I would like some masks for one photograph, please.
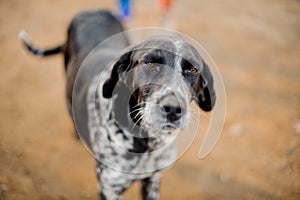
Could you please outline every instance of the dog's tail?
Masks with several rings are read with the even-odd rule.
[[[24,45],[27,49],[30,52],[35,55],[43,57],[44,56],[54,55],[62,52],[64,48],[64,45],[62,45],[49,49],[39,49],[34,47],[30,42],[28,35],[25,31],[21,30],[19,34],[19,37],[22,41]]]

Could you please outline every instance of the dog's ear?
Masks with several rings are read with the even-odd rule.
[[[203,61],[203,68],[200,74],[199,74],[197,82],[194,84],[196,84],[194,87],[196,94],[196,99],[197,103],[202,110],[207,111],[211,111],[213,108],[215,104],[216,98],[214,87],[213,78],[209,68],[207,64]]]
[[[128,71],[130,68],[131,59],[132,51],[129,51],[120,56],[113,65],[113,68],[111,72],[110,78],[104,83],[102,92],[104,98],[111,98],[115,87],[120,77],[120,73],[125,72],[123,71]]]

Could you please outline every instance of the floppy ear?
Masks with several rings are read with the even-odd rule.
[[[114,63],[110,78],[104,83],[102,92],[104,98],[111,98],[115,87],[119,79],[120,75],[120,73],[130,69],[130,65],[132,51],[130,51],[125,53]]]
[[[213,108],[215,104],[216,98],[214,87],[213,78],[209,68],[207,64],[203,61],[203,68],[198,78],[197,85],[196,93],[197,99],[197,103],[202,110],[207,111],[211,111]]]

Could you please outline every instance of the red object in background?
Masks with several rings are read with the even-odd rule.
[[[171,8],[172,4],[172,0],[160,0],[160,2],[161,6],[164,11],[169,11]]]

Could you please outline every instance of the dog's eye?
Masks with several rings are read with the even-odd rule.
[[[154,65],[154,63],[148,62],[144,63],[149,67],[153,67]]]
[[[188,72],[192,74],[194,74],[198,72],[197,68],[191,68],[186,70],[188,71]]]

